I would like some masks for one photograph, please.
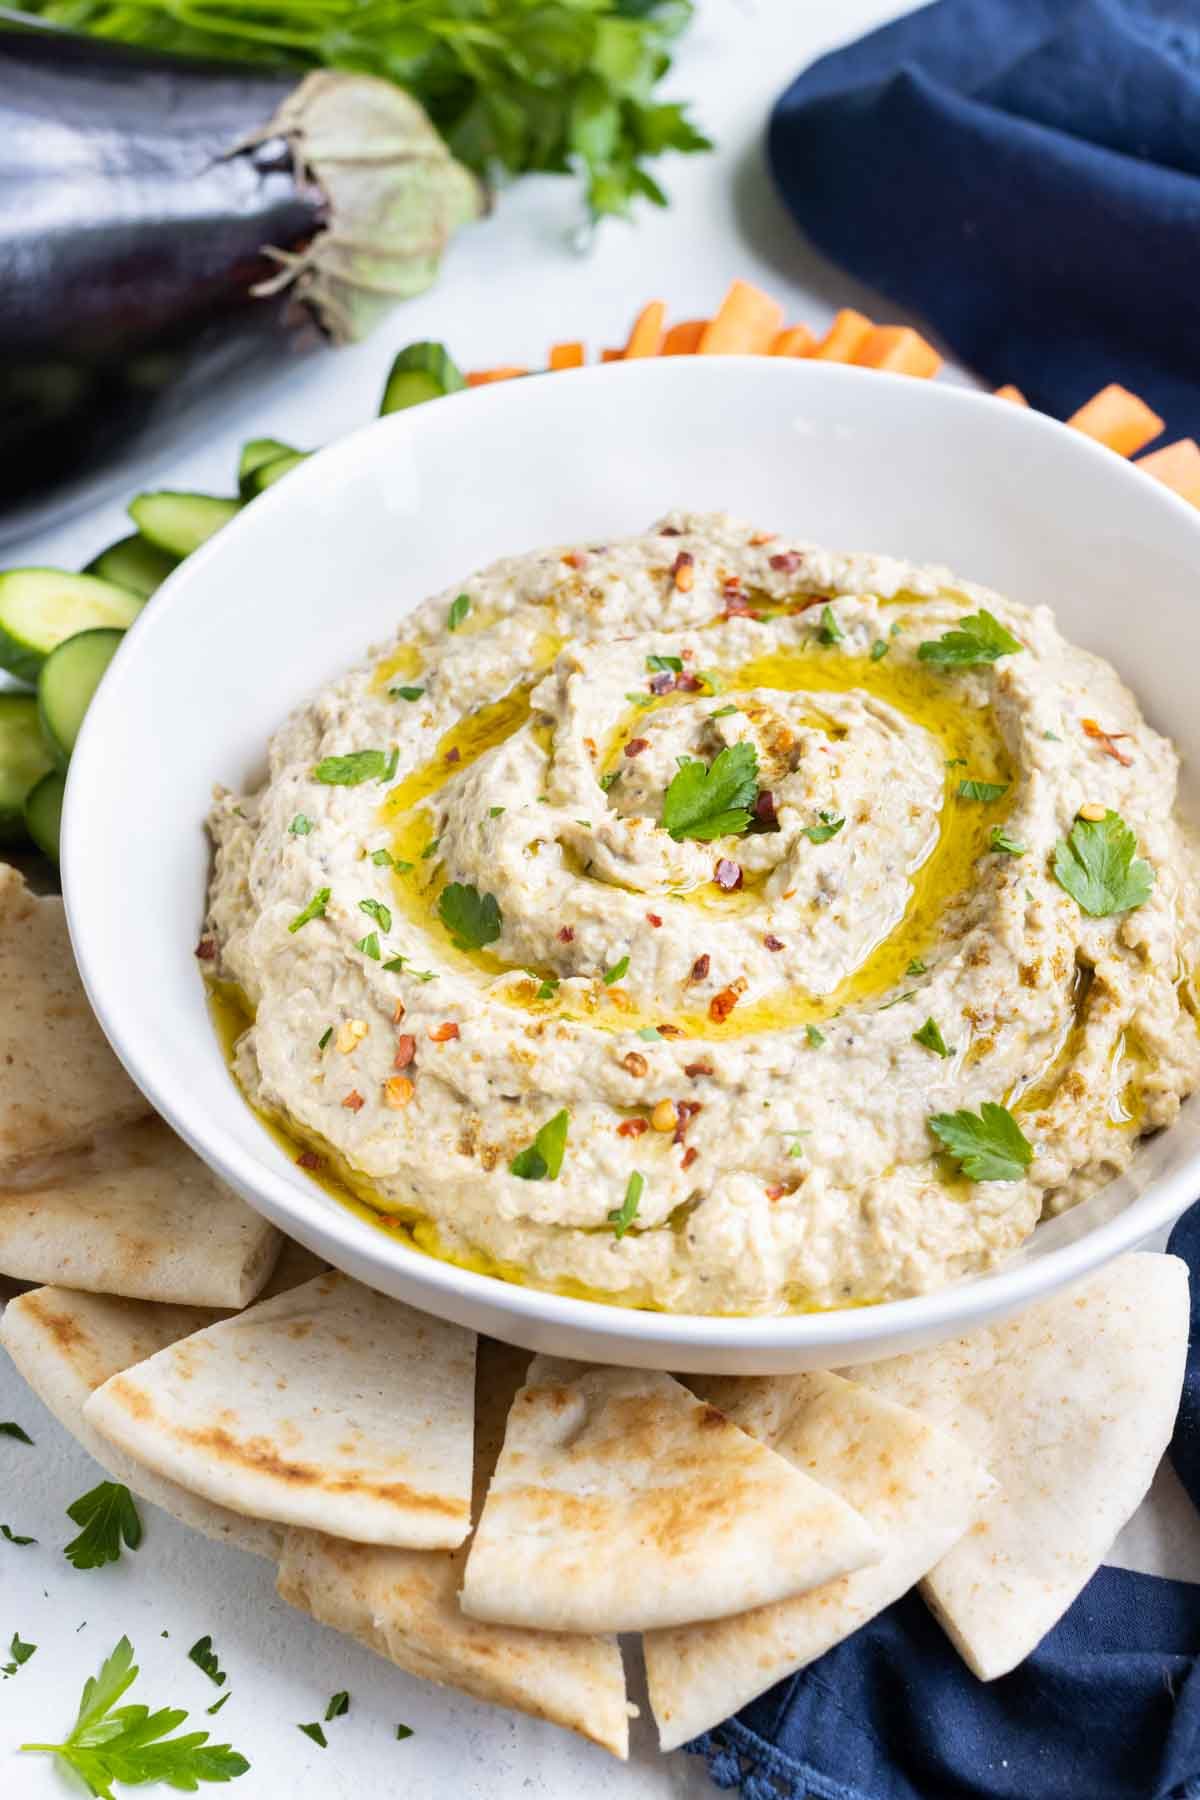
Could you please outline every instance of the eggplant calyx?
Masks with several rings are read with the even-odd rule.
[[[261,297],[290,285],[335,344],[362,340],[398,301],[423,291],[436,280],[441,256],[454,230],[487,211],[487,193],[475,175],[453,157],[419,103],[403,89],[377,77],[321,69],[307,75],[282,103],[269,123],[238,148],[280,137],[288,141],[298,177],[315,183],[325,197],[327,222],[298,253],[264,245],[264,253],[280,265],[278,273],[251,290]]]

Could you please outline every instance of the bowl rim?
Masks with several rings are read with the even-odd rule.
[[[1200,1148],[1169,1173],[1157,1176],[1116,1214],[1034,1259],[1020,1260],[1020,1249],[993,1270],[914,1296],[843,1309],[751,1315],[673,1313],[572,1296],[484,1274],[410,1247],[330,1199],[306,1178],[283,1174],[244,1149],[217,1120],[196,1129],[181,1082],[139,1052],[135,1023],[122,1015],[122,980],[92,953],[84,876],[89,789],[100,784],[105,717],[120,704],[124,680],[134,680],[141,664],[121,655],[115,660],[84,721],[66,784],[62,830],[62,884],[69,932],[85,991],[111,1047],[138,1087],[189,1146],[260,1211],[301,1242],[318,1238],[328,1259],[384,1267],[399,1264],[404,1285],[456,1303],[459,1313],[500,1311],[529,1332],[572,1334],[597,1343],[635,1340],[668,1359],[670,1350],[780,1354],[832,1351],[844,1361],[869,1358],[875,1345],[942,1337],[1038,1300],[1172,1223],[1200,1189]],[[770,372],[774,381],[861,382],[921,393],[924,403],[975,412],[1013,432],[1070,442],[1072,455],[1122,469],[1125,479],[1143,484],[1143,499],[1194,532],[1200,565],[1200,512],[1105,447],[1036,409],[997,404],[992,393],[954,384],[915,383],[908,376],[802,359],[777,359]],[[174,569],[128,632],[143,657],[160,618],[179,611],[175,589],[202,582],[233,536],[261,529],[276,513],[303,507],[306,486],[334,463],[355,464],[365,447],[421,431],[421,407],[368,421],[315,452],[287,483],[277,483]],[[727,379],[731,371],[762,370],[769,359],[752,356],[692,356],[581,367],[555,373],[558,392],[595,383]],[[487,384],[438,399],[438,414],[455,405],[466,419],[514,404],[516,383]]]

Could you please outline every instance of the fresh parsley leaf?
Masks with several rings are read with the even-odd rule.
[[[1044,739],[1049,741],[1062,742],[1062,738],[1052,730],[1047,729],[1042,734]]]
[[[33,1446],[34,1442],[18,1423],[11,1421],[0,1422],[0,1434],[7,1436],[28,1445]]]
[[[343,1690],[332,1695],[328,1703],[325,1715],[326,1722],[330,1721],[337,1717],[347,1714],[350,1708],[350,1698],[347,1691]]]
[[[384,933],[390,932],[392,925],[392,914],[388,907],[374,898],[364,898],[359,901],[359,910],[376,921]]]
[[[313,772],[315,780],[328,785],[357,786],[371,779],[388,780],[395,771],[398,752],[393,751],[390,757],[379,749],[368,749],[325,758],[314,767]]]
[[[844,640],[845,635],[838,623],[830,605],[826,603],[822,608],[820,615],[820,626],[818,632],[818,640],[822,645],[830,646]]]
[[[1020,1180],[1033,1158],[1033,1150],[1013,1116],[1003,1105],[984,1101],[978,1116],[965,1108],[952,1113],[933,1115],[927,1120],[931,1131],[959,1164],[964,1174],[973,1182]]]
[[[228,1689],[224,1694],[220,1695],[217,1700],[205,1709],[207,1715],[211,1716],[217,1714],[232,1695]]]
[[[831,812],[822,810],[818,812],[819,824],[803,828],[802,833],[815,845],[823,844],[837,835],[845,824],[845,817],[837,817]]]
[[[681,673],[683,669],[683,663],[681,658],[677,656],[650,654],[645,659],[647,670],[651,672],[668,672]]]
[[[629,703],[644,709],[652,703],[653,697],[648,691],[627,691],[624,696]]]
[[[458,630],[469,614],[471,602],[469,596],[465,593],[460,593],[455,597],[449,609],[447,620],[447,626],[450,633]]]
[[[401,699],[408,702],[414,702],[425,694],[425,686],[404,685],[389,690],[389,697]]]
[[[102,1482],[74,1502],[66,1509],[68,1518],[83,1528],[78,1536],[66,1546],[64,1553],[76,1569],[85,1570],[120,1560],[122,1540],[130,1550],[137,1550],[142,1539],[141,1521],[128,1487],[120,1483]]]
[[[620,981],[628,972],[630,965],[630,958],[627,953],[615,963],[612,967],[605,970],[602,977],[604,985],[610,986]]]
[[[919,976],[927,972],[927,965],[921,958],[913,958],[908,963],[905,973],[910,976]]]
[[[225,1672],[220,1669],[218,1658],[212,1648],[212,1636],[207,1634],[195,1642],[186,1654],[218,1686],[223,1685],[227,1678]]]
[[[890,1000],[882,1005],[879,1010],[888,1010],[915,997],[915,990],[906,990],[895,996]]]
[[[386,867],[394,866],[394,860],[390,851],[385,848],[378,848],[371,855],[371,861],[375,866]]]
[[[295,933],[311,920],[324,917],[331,894],[331,889],[327,886],[317,891],[306,906],[290,923],[288,927],[289,932]]]
[[[888,654],[890,646],[884,639],[878,639],[873,642],[870,652],[870,661],[877,662]]]
[[[991,663],[1003,656],[1021,651],[1024,646],[988,611],[982,608],[978,613],[959,619],[957,628],[944,633],[939,639],[923,641],[918,648],[918,659],[943,667],[965,667]]]
[[[713,671],[697,670],[693,672],[696,679],[702,683],[711,694],[718,694],[722,689],[722,682],[720,676]]]
[[[953,1049],[947,1046],[940,1029],[932,1017],[928,1017],[921,1029],[913,1033],[914,1041],[941,1057],[946,1058],[953,1054]]]
[[[381,948],[377,932],[371,932],[357,942],[356,947],[362,954],[374,960],[379,961],[381,957]]]
[[[502,815],[506,809],[502,804],[489,807],[489,817],[496,818]]]
[[[539,1001],[546,1001],[553,1000],[557,995],[560,985],[559,978],[548,977],[542,979],[535,995],[535,999]]]
[[[728,704],[715,710],[708,716],[712,719],[716,719],[732,715],[738,712],[739,708],[733,704]]]
[[[620,770],[613,770],[600,777],[599,784],[602,790],[607,793],[619,780],[621,772]]]
[[[502,929],[502,913],[493,894],[482,894],[471,884],[453,883],[444,888],[437,902],[437,914],[457,947],[463,950],[474,950],[482,948],[498,939]]]
[[[1019,857],[1027,853],[1027,847],[1013,839],[1002,826],[992,826],[988,847],[990,851]]]
[[[14,1633],[9,1647],[10,1661],[0,1667],[0,1674],[7,1678],[13,1675],[30,1659],[37,1649],[37,1644],[23,1642],[18,1633]]]
[[[826,1041],[826,1037],[814,1023],[808,1023],[805,1028],[807,1041],[811,1047],[818,1048],[824,1045]]]
[[[645,1186],[645,1177],[637,1170],[630,1175],[622,1206],[609,1212],[606,1217],[613,1226],[614,1237],[619,1241],[628,1231],[636,1216]]]
[[[1134,909],[1147,901],[1155,883],[1155,872],[1148,862],[1136,856],[1136,837],[1131,827],[1114,811],[1108,810],[1102,820],[1094,821],[1077,817],[1066,840],[1060,839],[1055,845],[1054,873],[1060,885],[1075,899],[1083,911],[1091,916],[1102,917]]]
[[[440,834],[431,840],[424,848],[421,853],[421,860],[427,860],[432,858],[437,854],[440,844]]]
[[[425,982],[436,978],[436,971],[422,971],[408,966],[410,959],[402,954],[383,963],[382,967],[387,972],[406,973],[413,978]]]
[[[1001,798],[1008,789],[1009,783],[993,783],[970,779],[959,781],[957,792],[958,799],[986,804],[990,804]]]
[[[328,1748],[327,1741],[320,1723],[316,1722],[298,1724],[297,1729],[306,1735],[321,1748]]]
[[[318,1047],[319,1051],[323,1051],[327,1046],[331,1039],[333,1034],[333,1027],[327,1027],[318,1042]]]
[[[638,1037],[645,1041],[664,1041],[662,1032],[656,1026],[647,1026],[638,1028],[637,1033]]]
[[[789,1146],[787,1154],[791,1158],[799,1158],[803,1156],[807,1153],[806,1148],[800,1137]]]
[[[38,1540],[31,1536],[26,1536],[15,1533],[7,1523],[0,1523],[0,1535],[8,1542],[17,1547],[25,1547],[36,1544]]]
[[[967,767],[967,759],[964,757],[955,757],[946,760],[945,765],[947,770],[957,767]]]
[[[402,1723],[396,1725],[395,1730],[395,1736],[397,1741],[402,1741],[415,1735],[413,1729]]]
[[[116,1705],[139,1674],[128,1638],[121,1638],[97,1675],[86,1680],[75,1725],[64,1743],[25,1743],[21,1751],[51,1753],[67,1764],[99,1800],[113,1800],[113,1781],[134,1785],[161,1781],[180,1791],[194,1791],[201,1782],[225,1783],[247,1772],[251,1764],[228,1745],[211,1745],[207,1731],[194,1731],[174,1737],[168,1736],[189,1717],[183,1709],[163,1708],[153,1712],[143,1704]]]
[[[313,823],[304,813],[297,813],[292,820],[288,828],[289,834],[300,836],[307,836],[313,830]]]
[[[685,760],[665,791],[661,824],[677,842],[686,838],[710,841],[720,836],[741,833],[748,828],[757,787],[758,761],[754,745],[741,741],[720,751],[708,768],[701,761]]]
[[[570,1114],[564,1109],[556,1114],[539,1129],[531,1145],[519,1151],[509,1164],[510,1172],[517,1177],[527,1180],[557,1179],[561,1169],[567,1140]]]

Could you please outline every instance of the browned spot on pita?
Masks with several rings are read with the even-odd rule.
[[[139,1390],[131,1386],[120,1376],[113,1378],[109,1384],[109,1391],[131,1415],[140,1419],[150,1419],[153,1415],[153,1407],[145,1395]]]
[[[461,1502],[423,1493],[402,1482],[380,1482],[372,1480],[364,1471],[352,1471],[342,1478],[330,1479],[318,1468],[304,1462],[285,1460],[268,1440],[256,1437],[241,1441],[219,1426],[187,1430],[177,1429],[173,1435],[199,1449],[212,1451],[218,1460],[268,1475],[294,1487],[309,1487],[333,1494],[349,1493],[373,1498],[413,1510],[431,1512],[456,1519],[468,1516],[468,1508]],[[117,1380],[110,1385],[110,1392],[119,1393],[122,1384]]]

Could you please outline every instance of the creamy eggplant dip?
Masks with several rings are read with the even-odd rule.
[[[233,1067],[250,1102],[300,1143],[304,1165],[330,1174],[436,1254],[540,1286],[674,1311],[749,1313],[845,1306],[919,1293],[989,1267],[1125,1167],[1140,1135],[1168,1124],[1200,1076],[1192,980],[1200,918],[1197,853],[1174,814],[1178,761],[1109,664],[1063,640],[1052,617],[931,568],[795,543],[726,517],[677,513],[640,538],[508,557],[417,608],[391,642],[295,712],[272,740],[267,783],[252,795],[219,794],[210,821],[217,854],[201,951],[206,972],[240,993],[250,1023],[236,1044]]]

